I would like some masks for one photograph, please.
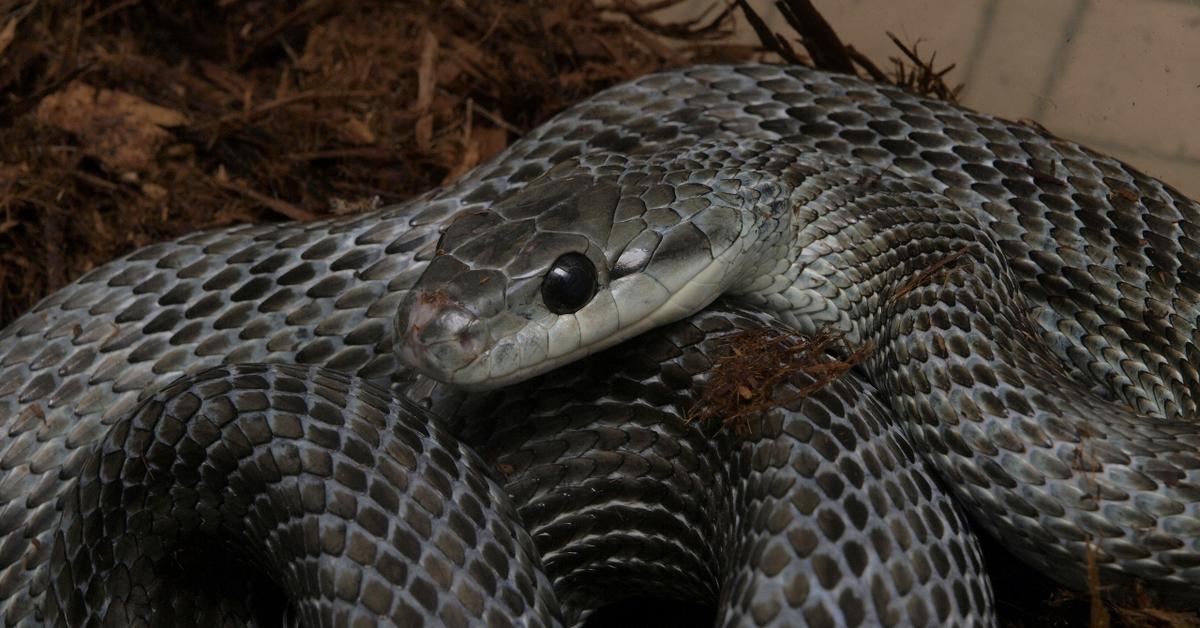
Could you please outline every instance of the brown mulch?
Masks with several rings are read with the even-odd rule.
[[[90,269],[138,247],[195,230],[246,222],[312,218],[401,200],[457,177],[560,109],[607,86],[658,69],[706,59],[748,58],[753,51],[719,43],[730,23],[716,12],[694,23],[665,25],[635,8],[603,10],[589,0],[520,1],[412,0],[405,2],[190,0],[94,2],[0,0],[0,328],[45,295]]]

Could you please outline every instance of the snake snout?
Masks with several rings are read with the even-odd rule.
[[[477,360],[489,344],[489,335],[486,322],[469,309],[443,293],[437,292],[416,293],[405,305],[398,320],[397,350],[401,360],[420,371],[441,381],[449,381],[455,372]]]

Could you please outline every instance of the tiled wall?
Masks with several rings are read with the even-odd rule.
[[[843,39],[879,62],[898,53],[884,32],[891,31],[908,44],[919,40],[922,53],[937,52],[938,66],[957,63],[949,81],[966,84],[962,100],[967,106],[1013,119],[1032,118],[1059,135],[1121,158],[1139,168],[1169,182],[1195,198],[1200,198],[1200,0],[813,0]],[[771,0],[751,0],[751,4],[780,31],[787,31]],[[756,39],[740,17],[738,37],[748,42]],[[694,11],[716,0],[691,0],[692,4],[677,10]]]

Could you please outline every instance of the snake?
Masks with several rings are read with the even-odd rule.
[[[1140,584],[1174,604],[1200,604],[1200,432],[1197,428],[1200,206],[1163,182],[1030,123],[1010,122],[895,87],[799,66],[702,65],[646,75],[572,106],[456,181],[397,205],[313,222],[234,226],[151,245],[90,271],[0,331],[0,612],[7,625],[110,623],[360,625],[384,619],[399,625],[555,625],[580,623],[611,601],[642,594],[711,603],[721,625],[993,625],[995,606],[973,528],[992,536],[1028,565],[1069,586],[1085,588],[1092,570],[1106,584]],[[775,401],[737,434],[688,419],[740,337],[759,331],[795,337],[831,331],[866,356],[845,376],[817,387],[812,373],[789,372],[764,394]]]

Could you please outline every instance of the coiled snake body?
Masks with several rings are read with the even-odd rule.
[[[801,67],[703,66],[644,77],[574,106],[457,182],[396,207],[315,223],[236,227],[151,246],[85,275],[0,332],[0,606],[6,623],[150,620],[163,623],[270,622],[272,609],[313,624],[388,618],[398,623],[550,624],[576,621],[607,600],[639,593],[708,599],[726,623],[896,624],[991,623],[991,596],[974,539],[933,473],[977,524],[1035,567],[1070,585],[1082,586],[1090,550],[1107,580],[1140,579],[1179,602],[1200,602],[1200,431],[1197,427],[1200,206],[1122,163],[1046,133],[883,86]],[[807,332],[828,326],[873,349],[856,373],[801,399],[807,375],[796,373],[746,437],[711,432],[683,420],[732,333],[774,323]],[[473,394],[432,383],[408,368],[471,388],[515,387]],[[500,464],[506,488],[473,450]],[[724,294],[733,301],[696,314]],[[457,436],[430,422],[445,416]]]

